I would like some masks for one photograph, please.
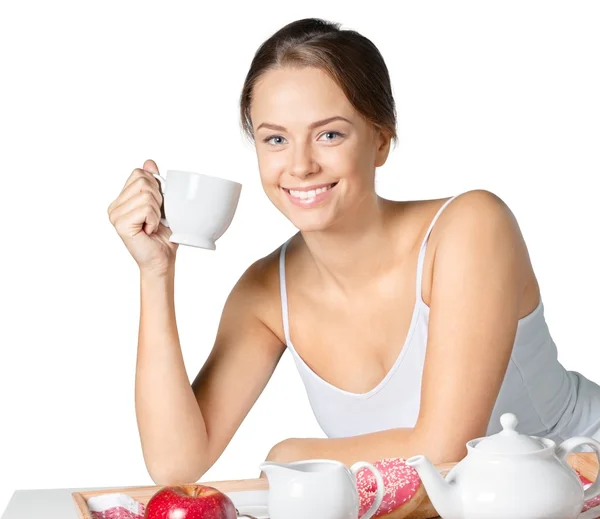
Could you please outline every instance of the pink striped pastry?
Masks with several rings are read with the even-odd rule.
[[[381,504],[373,518],[402,519],[407,517],[418,508],[420,504],[426,496],[425,490],[415,469],[406,465],[404,458],[386,458],[372,463],[380,472],[384,481],[385,493]],[[376,493],[376,482],[374,477],[368,469],[364,468],[357,473],[357,486],[360,500],[359,513],[359,518],[367,511],[374,501]]]
[[[584,502],[584,505],[582,509],[582,513],[594,508],[598,507],[598,517],[600,517],[600,496],[597,496]],[[583,484],[584,488],[588,488],[593,482],[587,478],[576,471],[582,484]]]

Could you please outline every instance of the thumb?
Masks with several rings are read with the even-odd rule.
[[[150,159],[149,159],[145,161],[142,169],[151,173],[159,173],[158,167],[154,161]]]

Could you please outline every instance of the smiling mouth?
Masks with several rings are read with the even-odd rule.
[[[317,196],[330,190],[337,185],[338,181],[330,184],[322,186],[316,189],[306,190],[300,190],[290,189],[282,187],[283,190],[296,200],[307,203],[314,201]]]

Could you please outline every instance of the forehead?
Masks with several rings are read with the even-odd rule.
[[[335,115],[341,115],[352,120],[356,113],[354,109],[339,86],[323,71],[314,67],[307,67],[299,68],[286,67],[268,71],[262,76],[254,87],[251,110],[251,118],[255,127],[266,121],[278,124],[285,124],[290,120],[296,121],[300,119],[308,124],[316,120]]]

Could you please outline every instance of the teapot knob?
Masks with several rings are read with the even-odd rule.
[[[506,432],[508,430],[516,432],[515,430],[518,423],[518,420],[516,415],[512,413],[506,413],[501,416],[500,421],[503,428]]]
[[[522,454],[540,450],[546,448],[546,445],[537,437],[520,434],[515,430],[518,423],[517,415],[511,413],[505,413],[500,416],[500,422],[503,429],[498,433],[482,439],[475,444],[477,449],[497,454]]]

